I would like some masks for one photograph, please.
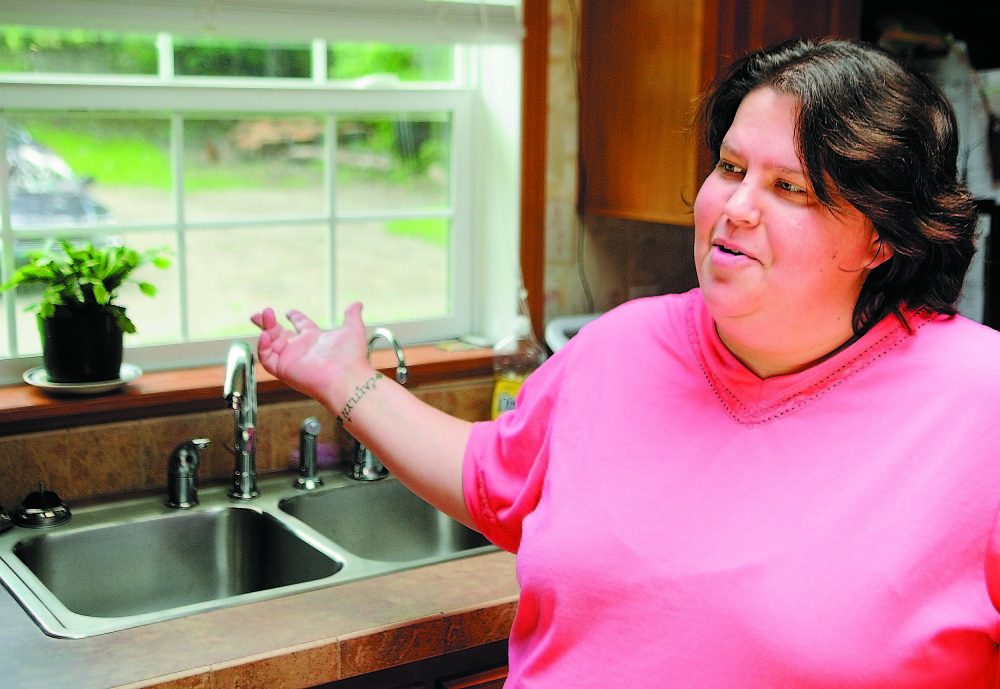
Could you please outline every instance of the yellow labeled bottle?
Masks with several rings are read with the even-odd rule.
[[[504,412],[514,409],[517,395],[524,381],[546,358],[546,352],[534,337],[527,316],[519,315],[515,321],[512,333],[497,343],[493,349],[493,360],[495,383],[490,415],[495,419]]]

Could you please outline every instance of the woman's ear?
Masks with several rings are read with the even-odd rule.
[[[877,232],[872,230],[872,239],[869,252],[871,259],[866,267],[867,270],[872,270],[885,262],[891,258],[893,254],[893,250],[891,246],[880,238]]]

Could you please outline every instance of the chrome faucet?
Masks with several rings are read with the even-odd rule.
[[[362,443],[357,442],[352,463],[349,470],[348,475],[355,480],[372,481],[384,478],[388,472],[377,457]],[[405,363],[404,353],[391,331],[385,328],[377,328],[368,343],[367,355],[369,360],[376,340],[380,337],[386,340],[393,348],[397,359],[396,380],[400,385],[404,385],[408,380],[408,373]]]
[[[256,464],[255,458],[256,444],[257,389],[253,355],[249,344],[238,342],[232,345],[229,351],[223,394],[235,412],[234,444],[232,449],[235,459],[233,481],[228,494],[230,498],[247,500],[258,496]]]

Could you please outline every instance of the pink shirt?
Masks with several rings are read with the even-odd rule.
[[[1000,601],[999,539],[993,532],[1000,496],[1000,334],[965,319],[911,315],[912,335],[890,317],[836,356],[802,373],[760,381],[722,347],[698,290],[630,302],[589,325],[525,383],[515,411],[474,427],[465,456],[465,500],[480,529],[498,545],[517,553],[521,599],[512,633],[510,687],[858,688],[997,688],[1000,618],[994,601]]]

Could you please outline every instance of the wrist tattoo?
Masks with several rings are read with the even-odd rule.
[[[376,382],[385,377],[380,373],[376,371],[375,375],[363,384],[355,387],[354,394],[347,402],[347,403],[336,418],[337,422],[342,424],[346,421],[351,421],[350,415],[357,405],[367,392],[375,390]]]

